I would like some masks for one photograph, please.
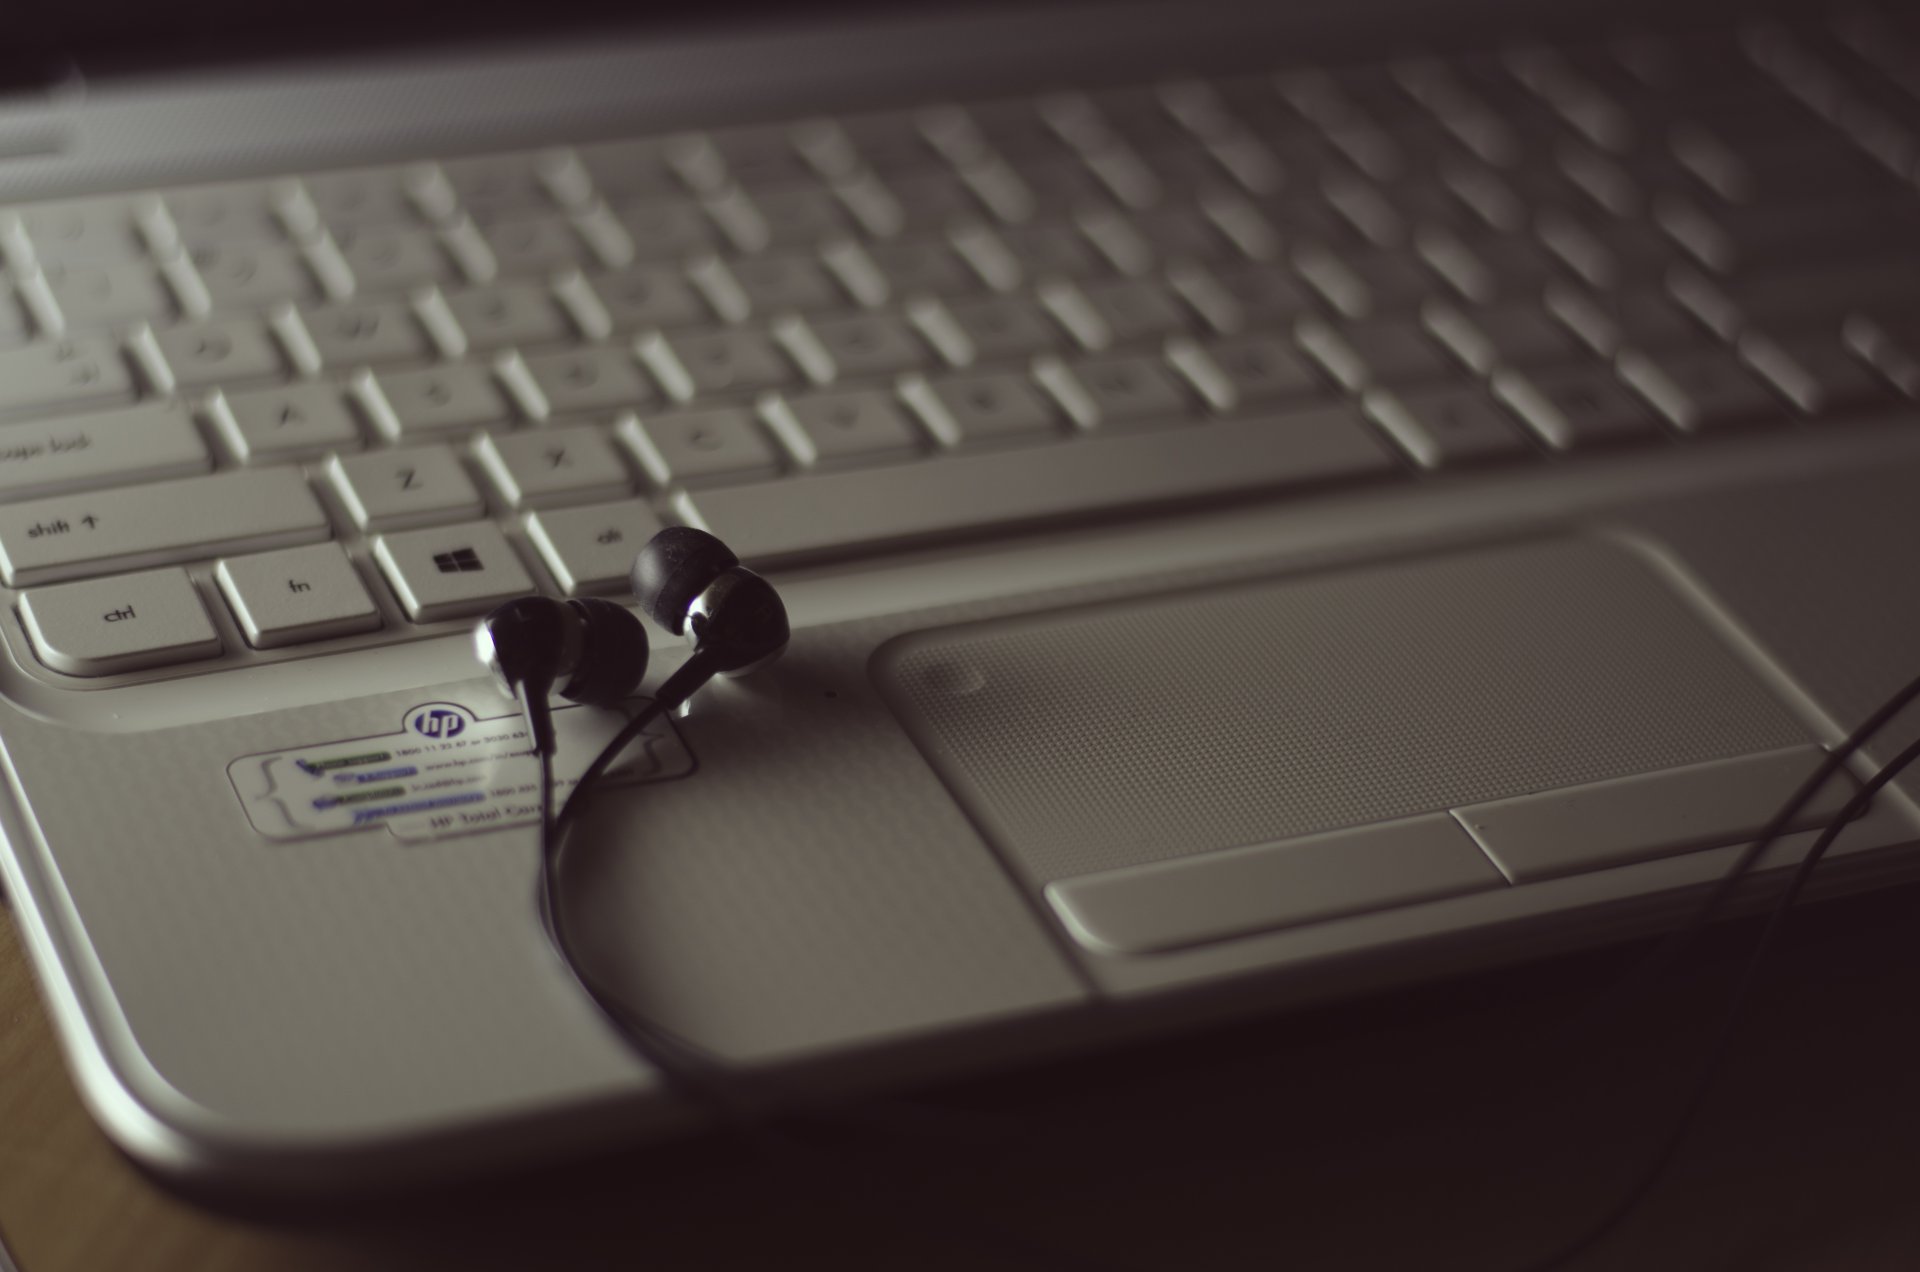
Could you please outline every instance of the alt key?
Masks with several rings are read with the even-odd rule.
[[[359,574],[340,547],[331,543],[222,560],[215,571],[218,584],[250,644],[257,648],[272,648],[365,631],[380,626],[380,615]]]
[[[18,604],[22,620],[40,660],[55,670],[78,676],[97,676],[213,656],[221,650],[220,640],[187,573],[175,568],[38,588],[25,593]]]

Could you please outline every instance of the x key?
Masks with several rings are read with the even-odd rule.
[[[631,486],[629,474],[610,441],[595,427],[577,427],[531,430],[486,436],[479,442],[476,454],[505,501],[515,508],[604,499],[627,493]]]

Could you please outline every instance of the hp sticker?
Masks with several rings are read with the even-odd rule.
[[[384,827],[401,841],[421,841],[512,826],[537,825],[540,814],[539,784],[524,720],[515,712],[484,718],[455,702],[435,701],[412,704],[398,713],[398,731],[329,741],[287,750],[240,757],[228,764],[228,775],[257,831],[277,841]],[[554,791],[564,798],[588,760],[622,730],[630,715],[625,711],[566,706],[553,712],[559,747]],[[693,774],[697,763],[668,720],[655,719],[607,776],[629,782],[658,782]]]

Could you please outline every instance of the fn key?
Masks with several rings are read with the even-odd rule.
[[[271,648],[368,630],[379,625],[380,615],[352,563],[338,545],[329,543],[229,559],[219,562],[215,576],[249,643],[258,648]]]
[[[191,581],[183,570],[174,568],[39,588],[24,593],[19,604],[22,621],[41,660],[55,670],[78,676],[97,676],[212,656],[220,652],[220,640]]]

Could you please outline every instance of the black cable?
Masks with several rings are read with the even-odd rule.
[[[669,1084],[713,1113],[726,1125],[740,1124],[747,1116],[733,1078],[708,1053],[670,1030],[630,1010],[622,1000],[589,971],[574,948],[559,895],[559,879],[566,827],[553,812],[554,784],[552,755],[539,751],[540,783],[540,859],[537,877],[537,904],[544,931],[562,967],[629,1047],[656,1068]],[[657,702],[646,705],[596,760],[599,772],[660,713]],[[572,794],[576,798],[587,785],[584,778]]]
[[[634,715],[597,755],[584,772],[555,818],[552,814],[552,759],[542,755],[540,907],[544,925],[563,966],[635,1052],[656,1066],[671,1084],[715,1113],[724,1124],[768,1156],[812,1156],[782,1136],[768,1134],[768,1126],[739,1099],[734,1076],[718,1061],[690,1042],[631,1011],[582,967],[571,948],[557,901],[557,874],[566,831],[590,792],[618,756],[655,721],[708,677],[696,654],[662,685],[658,696]],[[1741,975],[1687,1104],[1650,1166],[1622,1199],[1576,1240],[1528,1271],[1549,1272],[1599,1243],[1617,1227],[1659,1183],[1685,1141],[1730,1050],[1736,1028],[1764,958],[1811,871],[1841,831],[1882,788],[1920,755],[1916,742],[1856,792],[1802,862]],[[1920,676],[1884,703],[1831,752],[1774,816],[1759,838],[1745,848],[1689,921],[1658,946],[1628,981],[1643,980],[1678,956],[1760,858],[1832,777],[1900,711],[1920,696]],[[1026,1242],[980,1222],[979,1230],[1035,1254]],[[1060,1251],[1039,1251],[1039,1258],[1058,1258]]]
[[[832,1199],[846,1202],[851,1192],[833,1186],[829,1176],[855,1177],[932,1221],[971,1235],[1000,1254],[1015,1253],[1039,1267],[1081,1269],[1085,1272],[1118,1272],[1115,1268],[1072,1252],[1037,1244],[975,1215],[959,1216],[931,1205],[888,1172],[874,1171],[800,1143],[766,1118],[771,1105],[743,1093],[741,1076],[709,1052],[634,1011],[587,969],[573,949],[559,898],[560,871],[569,822],[613,761],[654,722],[710,676],[696,656],[688,660],[596,755],[555,817],[552,755],[536,748],[540,781],[537,903],[544,930],[559,962],[622,1040],[681,1094],[712,1114],[719,1125],[778,1169],[784,1169]]]
[[[1587,1024],[1631,997],[1677,960],[1743,879],[1806,806],[1861,748],[1871,742],[1899,713],[1920,698],[1920,677],[1916,677],[1887,699],[1830,752],[1770,820],[1758,838],[1746,846],[1686,923],[1655,945],[1636,967],[1579,1018]],[[1684,1108],[1679,1122],[1645,1173],[1621,1202],[1583,1235],[1543,1263],[1529,1265],[1529,1271],[1554,1268],[1596,1244],[1617,1226],[1647,1195],[1668,1170],[1702,1104],[1713,1073],[1722,1062],[1728,1042],[1717,1038],[1711,1049],[1693,1098]],[[1808,874],[1853,814],[1845,811],[1828,824],[1827,833],[1809,853],[1743,971],[1722,1028],[1724,1037],[1729,1039],[1749,986],[1775,932]],[[1887,772],[1901,761],[1896,759],[1880,772]]]
[[[1631,1189],[1578,1238],[1544,1260],[1526,1266],[1525,1272],[1551,1272],[1596,1246],[1618,1226],[1661,1181],[1682,1146],[1732,1048],[1737,1027],[1766,956],[1784,926],[1786,916],[1822,858],[1846,827],[1869,806],[1876,794],[1920,758],[1920,740],[1901,751],[1862,785],[1828,824],[1801,861],[1743,967],[1689,1097],[1662,1146]],[[1749,866],[1789,818],[1777,816],[1768,836],[1742,856]],[[1885,709],[1875,715],[1883,721],[1893,713]],[[1920,694],[1920,680],[1908,689]],[[1871,721],[1855,734],[1877,726]],[[1896,698],[1893,711],[1905,703]],[[1804,786],[1797,800],[1808,793]]]
[[[656,719],[679,706],[714,674],[710,660],[697,650],[663,682],[653,698],[623,726],[595,757],[584,771],[561,808],[556,824],[561,831],[567,827],[588,793],[598,782],[616,758]]]
[[[1608,1001],[1619,1002],[1673,963],[1705,926],[1762,856],[1825,785],[1902,710],[1920,698],[1920,677],[1916,677],[1877,708],[1836,747],[1827,753],[1821,763],[1771,819],[1758,839],[1744,848],[1730,868],[1717,880],[1711,892],[1687,922],[1659,942],[1622,982],[1607,993]],[[1602,1003],[1587,1015],[1605,1010]]]

